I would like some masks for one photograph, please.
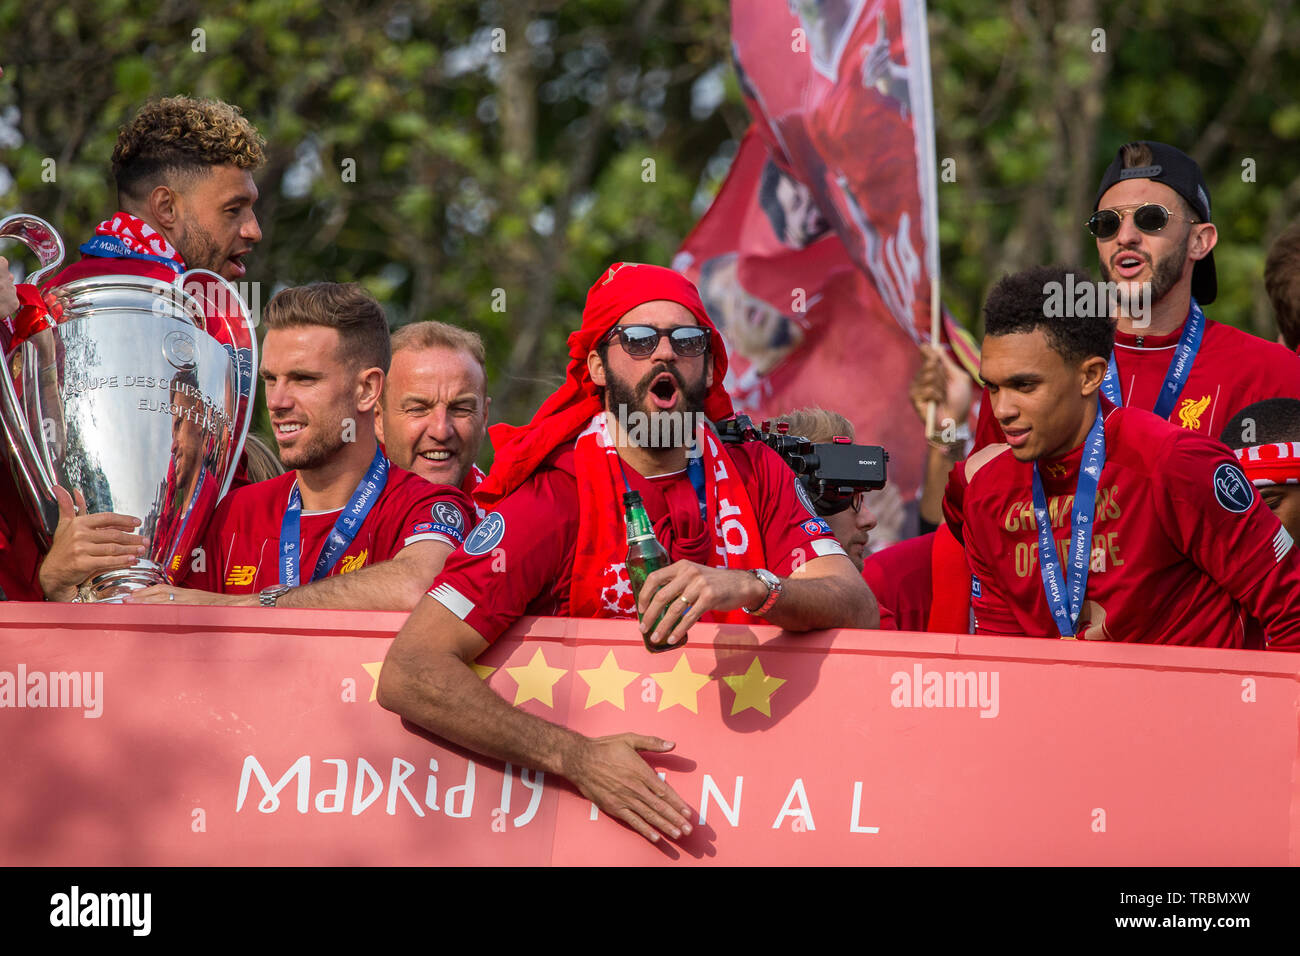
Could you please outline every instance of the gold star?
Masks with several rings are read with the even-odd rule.
[[[380,661],[361,664],[363,669],[370,675],[374,682],[368,700],[370,702],[377,701],[377,689],[379,677],[383,662]]]
[[[736,694],[730,715],[735,715],[743,710],[751,707],[770,717],[770,696],[785,683],[785,679],[768,676],[764,672],[756,655],[746,673],[742,675],[726,676],[722,678]]]
[[[697,694],[711,679],[708,675],[695,672],[691,669],[684,654],[681,654],[671,671],[650,674],[662,690],[658,710],[662,711],[676,703],[694,713],[698,714]]]
[[[516,682],[518,686],[514,702],[516,706],[531,699],[536,699],[553,708],[553,686],[567,671],[562,668],[549,667],[541,648],[539,647],[528,665],[504,668]]]
[[[602,701],[609,702],[621,710],[625,710],[624,689],[638,676],[639,672],[622,670],[618,665],[612,650],[609,650],[599,668],[578,670],[578,675],[590,686],[585,710]]]
[[[477,663],[471,663],[469,666],[480,679],[484,680],[494,672],[497,668],[493,666],[485,665]]]

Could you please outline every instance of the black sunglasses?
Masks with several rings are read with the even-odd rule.
[[[684,357],[695,357],[704,354],[708,348],[710,336],[709,330],[703,327],[691,326],[660,329],[646,325],[632,325],[614,327],[607,336],[607,341],[617,338],[626,354],[636,358],[650,357],[656,350],[661,337],[667,336],[675,354]]]
[[[1174,215],[1165,207],[1157,203],[1144,203],[1131,210],[1136,227],[1144,233],[1153,234],[1159,232],[1167,225],[1170,218],[1178,218],[1195,224],[1199,220]],[[1085,224],[1095,238],[1104,240],[1112,237],[1118,232],[1124,216],[1131,211],[1123,206],[1118,209],[1112,208],[1097,210]]]

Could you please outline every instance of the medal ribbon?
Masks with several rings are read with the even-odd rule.
[[[78,249],[83,255],[102,258],[130,258],[157,262],[180,274],[185,271],[185,266],[172,258],[149,254],[133,250],[115,236],[96,236],[81,245]]]
[[[350,502],[342,511],[320,552],[311,580],[316,581],[326,577],[353,540],[386,484],[389,463],[381,449],[377,449],[368,472],[356,488]],[[290,494],[288,506],[282,521],[280,544],[280,583],[292,587],[299,586],[299,554],[301,550],[300,518],[302,505],[300,492],[296,480]]]
[[[1186,383],[1200,346],[1205,324],[1205,317],[1197,302],[1192,298],[1188,316],[1163,384],[1153,413],[1163,419],[1168,419],[1172,413]],[[1113,349],[1109,359],[1107,372],[1102,384],[1102,391],[1106,398],[1116,406],[1123,406],[1118,372]]]
[[[1052,532],[1051,518],[1036,461],[1033,466],[1032,488],[1035,521],[1038,530],[1040,571],[1048,604],[1061,637],[1073,638],[1085,595],[1090,563],[1090,545],[1098,485],[1105,460],[1105,439],[1102,414],[1099,403],[1095,420],[1086,440],[1071,513],[1071,535],[1068,554],[1069,567],[1063,575]]]

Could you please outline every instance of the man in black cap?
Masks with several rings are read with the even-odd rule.
[[[1093,214],[1086,224],[1096,240],[1102,277],[1119,292],[1114,301],[1093,300],[1107,308],[1116,303],[1117,335],[1103,389],[1111,403],[1145,408],[1183,428],[1216,436],[1232,414],[1253,402],[1276,397],[1300,398],[1300,357],[1283,347],[1207,318],[1201,308],[1213,302],[1218,292],[1213,251],[1218,231],[1211,220],[1210,193],[1198,165],[1183,152],[1167,144],[1145,141],[1123,145],[1101,179]],[[1005,440],[987,400],[982,403],[975,448]]]

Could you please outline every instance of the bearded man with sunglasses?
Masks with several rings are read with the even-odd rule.
[[[636,752],[667,752],[675,745],[660,738],[627,733],[593,740],[516,709],[481,682],[468,665],[515,620],[525,614],[642,619],[652,642],[673,645],[699,619],[772,624],[791,630],[877,626],[879,614],[872,594],[826,524],[800,498],[795,474],[762,442],[724,446],[708,423],[734,414],[723,383],[728,362],[721,338],[710,322],[695,287],[677,272],[656,266],[618,262],[589,290],[581,328],[570,336],[567,380],[525,427],[493,426],[495,463],[475,497],[492,510],[451,558],[390,648],[379,679],[378,703],[448,740],[488,756],[567,777],[589,799],[651,841],[690,833],[689,808]],[[625,488],[640,492],[657,537],[674,562],[648,576],[635,603],[623,563],[627,548],[620,501]],[[643,422],[678,421],[678,435],[663,441],[664,430],[637,437]]]
[[[1103,278],[1119,287],[1115,348],[1101,389],[1112,404],[1145,409],[1185,429],[1214,437],[1234,412],[1256,401],[1274,397],[1300,398],[1300,357],[1279,345],[1207,318],[1202,309],[1216,299],[1217,283],[1213,254],[1218,232],[1211,220],[1210,194],[1198,164],[1179,150],[1163,143],[1144,141],[1123,145],[1100,182],[1094,213],[1086,224],[1095,239]],[[1019,430],[1006,431],[994,414],[985,389],[974,449],[1024,434]],[[1149,300],[1142,295],[1143,285],[1149,286]],[[1148,309],[1133,306],[1147,301]]]

